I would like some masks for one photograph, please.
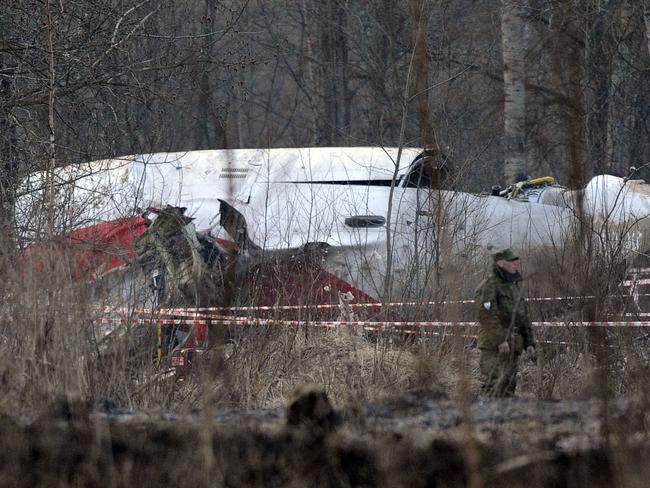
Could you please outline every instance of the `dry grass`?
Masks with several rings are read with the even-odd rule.
[[[364,334],[352,329],[282,328],[231,328],[228,342],[217,343],[194,373],[183,381],[162,374],[153,362],[152,329],[145,326],[126,327],[111,341],[103,341],[93,320],[98,313],[88,285],[73,282],[63,260],[52,261],[49,271],[27,278],[16,269],[14,257],[1,257],[0,376],[4,392],[0,399],[0,413],[14,415],[19,411],[31,418],[62,396],[94,404],[105,401],[142,412],[203,412],[206,418],[216,411],[282,407],[294,388],[307,382],[322,385],[338,410],[358,413],[367,402],[383,401],[398,408],[400,398],[451,398],[467,408],[478,392],[478,353],[471,338],[455,330],[444,336],[404,337],[398,335]],[[563,400],[634,397],[642,410],[650,404],[647,384],[648,366],[648,340],[639,329],[602,331],[553,329],[537,331],[540,356],[538,365],[522,364],[517,395],[531,398]],[[253,470],[265,465],[255,442],[269,442],[269,448],[287,449],[295,440],[269,440],[258,432],[249,432],[250,440],[236,439],[250,451],[236,462],[226,448],[212,449],[212,427],[195,432],[201,454],[187,461],[212,474],[218,455],[233,462],[250,463]],[[574,279],[581,287],[572,287],[566,275],[570,258],[549,266],[549,256],[527,256],[533,291],[537,294],[558,286],[553,292],[609,294],[616,284],[601,289],[584,287],[583,278]],[[395,449],[418,449],[418,469],[425,473],[429,454],[439,452],[436,441],[420,445],[416,434],[414,444],[399,444],[397,434],[388,442],[379,438],[339,439],[332,445],[346,453],[355,442],[364,442],[363,455],[377,456],[377,463],[405,468],[407,461],[398,455],[387,460],[377,453],[383,442],[395,443]],[[479,282],[482,266],[477,262],[460,262],[460,269],[446,268],[442,287],[435,296],[454,299],[466,297],[471,283]],[[443,470],[457,462],[465,477],[468,469],[483,473],[483,467],[470,463],[472,451],[484,461],[494,454],[473,438],[472,430],[458,427],[458,444],[443,444],[456,453]],[[594,313],[589,304],[572,302],[551,309],[531,307],[534,314],[547,314],[542,318],[583,319]],[[457,306],[449,308],[421,309],[404,314],[405,318],[474,319],[472,307]],[[634,426],[635,436],[645,427],[636,417],[609,420],[604,409],[605,425],[621,438]],[[524,438],[526,426],[512,426],[512,434]],[[609,314],[605,301],[596,308],[596,313]],[[168,445],[171,450],[187,445],[187,439]],[[237,473],[238,479],[230,485],[244,485],[245,474]],[[386,479],[404,479],[399,468]],[[615,464],[624,480],[626,463]],[[252,455],[261,456],[255,468]],[[588,269],[589,277],[597,274],[597,269]],[[295,469],[293,457],[286,470]],[[574,276],[580,271],[572,264]]]
[[[452,398],[477,394],[477,356],[471,338],[450,334],[444,337],[410,337],[365,334],[346,328],[328,330],[309,328],[248,328],[231,330],[228,345],[219,344],[210,356],[211,360],[181,386],[169,379],[155,379],[157,371],[152,359],[152,330],[144,326],[125,327],[114,342],[103,341],[93,320],[97,313],[88,285],[73,282],[63,260],[53,261],[49,272],[26,277],[17,271],[10,256],[4,256],[2,268],[2,340],[0,344],[0,376],[5,392],[0,401],[1,411],[32,410],[43,407],[56,393],[95,401],[108,400],[129,408],[187,410],[208,406],[238,409],[280,407],[294,387],[307,382],[323,385],[336,404],[357,403],[406,392],[423,391],[443,393]],[[644,376],[647,369],[647,341],[641,331],[614,331],[601,338],[605,344],[596,343],[589,331],[557,330],[539,331],[540,366],[523,365],[519,390],[520,395],[559,399],[586,398],[598,390],[594,383],[607,378],[607,391],[613,395],[640,394],[645,392]],[[465,306],[412,311],[405,318],[428,317],[435,313],[439,319],[473,320],[473,308]],[[533,314],[547,313],[543,318],[586,318],[577,303],[559,306],[551,312],[532,305]],[[445,298],[460,298],[461,282],[479,281],[480,276],[460,280],[461,272],[448,269],[447,274],[455,292],[439,293]],[[553,272],[542,281],[538,266],[532,271],[535,293],[550,286],[554,279]],[[530,255],[528,263],[548,263],[549,257]],[[559,263],[554,273],[564,275],[566,270]],[[44,281],[42,276],[55,277],[51,282]],[[563,293],[573,293],[577,290],[564,289]]]

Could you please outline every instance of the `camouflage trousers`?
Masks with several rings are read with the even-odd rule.
[[[487,349],[480,349],[480,359],[479,363],[482,383],[481,390],[482,394],[493,397],[511,397],[515,394],[519,358],[520,354],[516,353],[502,354],[495,350]]]

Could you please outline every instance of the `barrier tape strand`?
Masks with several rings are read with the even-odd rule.
[[[362,327],[366,329],[381,330],[408,328],[435,328],[458,327],[477,327],[479,322],[471,321],[461,321],[457,322],[449,321],[318,321],[290,320],[226,316],[195,319],[159,319],[137,318],[132,320],[121,318],[100,318],[96,322],[109,325],[142,324],[189,325],[256,326],[286,326],[299,327],[304,326],[329,328],[344,327]],[[592,322],[584,321],[544,321],[542,322],[532,322],[532,327],[564,327],[568,328],[599,327],[635,327],[639,328],[650,327],[650,321],[596,321]]]
[[[208,312],[249,311],[270,311],[316,309],[334,309],[342,306],[338,304],[289,305],[257,306],[223,307],[210,307],[162,308],[156,311],[163,315],[194,314],[204,314]],[[390,302],[386,303],[376,302],[352,303],[344,305],[353,308],[375,308],[409,306],[425,306],[459,304],[472,304],[476,303],[474,299],[467,299],[463,300],[453,300],[418,302]],[[570,296],[566,297],[534,297],[526,298],[526,301],[531,302],[562,301],[595,299],[597,296]],[[104,307],[104,312],[131,313],[152,313],[140,308],[112,307]],[[613,295],[605,298],[615,298],[632,297],[631,295]],[[638,294],[637,297],[649,297],[650,294]]]

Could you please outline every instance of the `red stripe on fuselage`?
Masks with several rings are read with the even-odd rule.
[[[121,266],[134,256],[133,245],[135,238],[147,230],[147,221],[141,216],[130,218],[123,218],[77,229],[63,236],[57,236],[47,243],[43,242],[31,245],[22,253],[21,260],[23,267],[29,263],[30,272],[41,273],[45,267],[49,255],[56,266],[67,266],[72,277],[77,280],[81,279],[94,280],[97,275]]]
[[[66,235],[54,238],[54,246],[41,243],[30,246],[23,254],[22,263],[31,262],[35,273],[43,272],[47,254],[53,249],[57,261],[66,263],[74,279],[94,280],[98,275],[119,267],[134,257],[133,241],[148,229],[147,220],[139,216],[108,221],[74,230]],[[289,261],[280,266],[275,263],[260,266],[255,277],[251,276],[248,285],[255,286],[250,299],[257,305],[265,305],[334,304],[338,303],[338,293],[351,292],[354,296],[353,303],[371,303],[377,300],[322,268],[295,264]],[[232,241],[219,238],[213,238],[223,249],[232,250],[237,248],[237,244]]]

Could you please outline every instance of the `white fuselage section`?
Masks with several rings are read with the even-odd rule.
[[[193,151],[132,156],[58,168],[54,176],[57,228],[62,232],[120,217],[131,217],[152,206],[172,205],[186,207],[197,228],[216,237],[229,238],[219,224],[220,200],[227,201],[245,217],[249,238],[260,248],[270,250],[297,248],[313,241],[331,245],[324,267],[372,296],[379,297],[384,289],[387,264],[390,255],[394,288],[401,294],[412,296],[422,292],[431,279],[430,270],[456,255],[474,261],[492,249],[509,246],[521,252],[531,248],[562,245],[574,229],[576,212],[572,192],[563,192],[563,201],[551,204],[524,202],[461,192],[420,189],[409,185],[409,173],[417,167],[419,149],[354,147]],[[616,221],[617,225],[630,219],[645,219],[650,213],[650,194],[645,185],[609,176],[598,176],[590,182],[584,192],[584,209],[596,219]],[[27,239],[37,235],[45,220],[43,208],[45,173],[35,173],[25,180],[17,200],[16,213],[21,236]]]

